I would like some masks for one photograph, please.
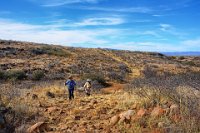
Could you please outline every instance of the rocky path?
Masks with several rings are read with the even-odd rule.
[[[162,99],[161,101],[155,101],[159,99],[155,99],[149,101],[144,97],[142,98],[136,94],[130,94],[122,90],[126,86],[122,84],[112,84],[112,86],[107,88],[102,89],[102,93],[94,94],[88,97],[78,92],[75,93],[75,99],[70,102],[67,98],[67,94],[64,94],[58,91],[53,98],[45,98],[41,96],[43,95],[38,95],[38,99],[32,105],[38,109],[39,117],[36,122],[29,123],[27,132],[32,133],[50,132],[51,133],[118,133],[122,132],[126,133],[133,132],[142,132],[163,133],[168,130],[168,128],[176,123],[176,122],[181,120],[179,113],[179,106],[171,102],[166,99]]]
[[[75,132],[80,133],[94,133],[105,132],[107,129],[109,124],[109,120],[118,110],[117,108],[115,109],[117,99],[116,98],[112,93],[117,91],[122,89],[124,85],[117,84],[113,84],[113,86],[108,88],[105,88],[101,91],[104,93],[110,93],[112,94],[92,94],[94,95],[88,97],[82,95],[77,92],[75,93],[75,97],[76,96],[74,100],[70,101],[65,97],[67,96],[55,96],[55,98],[49,99],[44,102],[45,101],[39,103],[40,115],[42,116],[40,119],[43,124],[39,123],[35,123],[39,125],[30,127],[28,132],[40,132],[44,130],[49,132],[62,133],[70,133]]]

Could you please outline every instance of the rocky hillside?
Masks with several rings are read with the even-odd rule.
[[[94,74],[104,77],[108,80],[113,81],[122,82],[129,81],[135,78],[145,76],[145,72],[150,69],[158,74],[156,75],[169,74],[185,73],[188,71],[199,71],[199,63],[198,59],[185,59],[188,57],[184,57],[184,61],[181,57],[168,57],[164,55],[157,53],[134,52],[128,51],[123,51],[104,49],[95,49],[77,48],[58,46],[53,45],[39,44],[24,42],[9,41],[1,40],[0,43],[0,80],[15,79],[37,80],[44,79],[65,79],[67,75],[72,74],[76,75],[77,78],[81,78],[88,75],[90,76]]]

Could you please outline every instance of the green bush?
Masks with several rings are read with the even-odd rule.
[[[91,79],[92,81],[96,81],[101,84],[105,86],[109,85],[107,84],[105,79],[103,75],[101,74],[97,74],[99,73],[95,74],[87,74],[82,77],[84,79]]]
[[[46,54],[51,55],[64,57],[69,56],[69,53],[61,48],[57,48],[52,46],[43,46],[42,48],[32,49],[31,52],[37,55],[44,54]]]
[[[40,70],[37,70],[33,72],[32,79],[35,80],[42,80],[40,79],[44,78],[45,74],[44,71]]]
[[[112,72],[108,73],[109,80],[110,79],[114,81],[116,81],[122,83],[124,81],[126,74],[125,73],[121,73]]]
[[[184,63],[187,65],[193,66],[197,66],[196,65],[193,61],[188,61]]]
[[[6,79],[5,74],[6,73],[2,70],[0,70],[0,80],[2,80]]]
[[[169,60],[173,60],[176,59],[176,56],[169,56],[168,58]]]
[[[6,72],[6,76],[4,76],[8,79],[15,80],[22,80],[26,78],[26,75],[24,71],[22,70],[10,70]]]
[[[179,59],[182,60],[186,58],[184,56],[180,56]]]

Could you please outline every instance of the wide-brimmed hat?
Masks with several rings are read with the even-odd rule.
[[[87,79],[88,82],[91,82],[91,79]]]

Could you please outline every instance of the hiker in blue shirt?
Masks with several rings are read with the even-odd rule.
[[[69,79],[66,81],[65,86],[69,87],[68,88],[69,94],[69,99],[70,101],[73,97],[74,100],[74,88],[76,85],[75,81],[74,81],[72,76],[69,76]]]

